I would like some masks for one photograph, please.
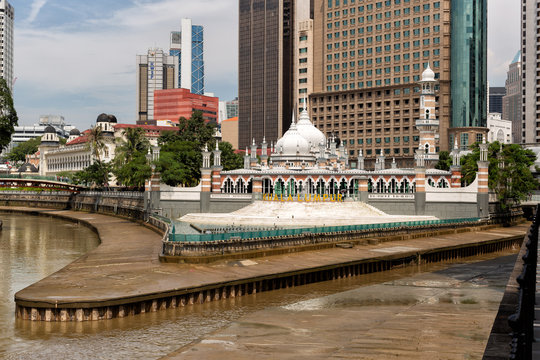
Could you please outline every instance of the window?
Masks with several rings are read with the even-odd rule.
[[[302,41],[306,41],[308,37],[305,35],[304,36],[300,36],[300,39],[298,40]]]
[[[483,142],[483,134],[479,133],[477,133],[476,136],[476,142],[481,143]]]
[[[468,150],[469,141],[468,136],[470,134],[466,133],[462,133],[461,135],[460,133],[460,150]]]
[[[307,89],[305,88],[301,88],[300,90],[299,88],[299,93],[302,94],[307,93]]]
[[[434,2],[433,5],[434,8],[440,8],[440,2],[438,1],[436,2]]]
[[[307,63],[307,58],[300,58],[299,61],[301,63]]]
[[[300,80],[299,78],[299,83],[302,84],[303,83],[307,83],[307,78],[301,78]]]
[[[300,68],[299,71],[299,73],[303,74],[301,73],[307,73],[307,68]]]
[[[307,48],[300,48],[299,51],[302,55],[302,53],[307,53]]]
[[[423,40],[423,45],[426,46],[430,44],[430,39],[428,38]]]
[[[370,138],[366,139],[366,144],[372,144],[372,140],[373,139]],[[380,139],[379,140],[380,142]]]
[[[363,139],[357,139],[357,143],[361,145],[362,143],[363,145]]]
[[[385,137],[384,140],[385,143],[390,143],[390,137]]]
[[[400,141],[400,137],[394,137],[394,143],[399,143]]]
[[[375,138],[375,142],[378,144],[382,143],[381,142],[381,138]]]
[[[434,44],[438,44],[440,43],[440,39],[439,37],[435,37],[434,39],[433,37],[433,42]]]
[[[424,12],[425,11],[430,9],[430,4],[428,3],[429,4],[424,4],[423,7]]]
[[[406,143],[410,142],[409,141],[409,136],[404,136],[403,138],[403,142]]]
[[[433,27],[433,31],[435,32],[439,32],[440,30],[440,26],[438,25],[434,26]]]

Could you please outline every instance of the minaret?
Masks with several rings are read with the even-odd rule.
[[[419,146],[424,149],[424,158],[427,162],[434,161],[438,161],[439,157],[436,148],[436,140],[439,128],[439,121],[436,117],[435,109],[436,105],[435,94],[435,89],[434,89],[436,82],[434,73],[431,69],[428,65],[422,74],[422,78],[419,82],[421,87],[420,106],[420,115],[416,122],[416,128],[420,131]]]

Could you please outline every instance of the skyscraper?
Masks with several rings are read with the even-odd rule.
[[[239,146],[242,150],[254,140],[259,144],[265,136],[267,142],[277,140],[283,133],[284,129],[288,129],[291,121],[293,96],[292,91],[293,87],[292,64],[294,58],[292,53],[294,45],[293,38],[294,10],[292,0],[239,0]]]
[[[522,102],[521,85],[522,81],[521,72],[521,53],[519,50],[518,52],[509,66],[509,69],[507,73],[507,79],[505,84],[506,90],[506,94],[503,98],[503,102],[502,119],[512,121],[512,137],[511,142],[517,144],[522,143],[523,139],[522,126]]]
[[[313,91],[310,97],[311,114],[314,124],[327,135],[335,134],[346,144],[353,161],[361,149],[366,159],[373,161],[378,154],[394,157],[406,165],[412,165],[413,154],[419,145],[419,134],[414,125],[419,115],[419,78],[429,63],[438,82],[436,89],[437,102],[436,115],[440,122],[437,150],[448,150],[456,135],[464,149],[477,140],[477,133],[486,133],[486,95],[485,58],[486,54],[485,19],[485,0],[443,0],[439,1],[391,0],[314,0]],[[451,80],[461,85],[451,88]],[[459,112],[451,112],[452,107],[459,108]]]
[[[488,106],[488,113],[498,113],[502,114],[503,102],[503,96],[504,98],[506,92],[505,87],[489,87]]]
[[[483,136],[487,134],[487,26],[487,0],[451,0],[451,7],[451,98],[451,117],[450,144],[457,138],[462,149],[475,142],[481,142]]]
[[[537,105],[540,100],[540,84],[537,83],[537,70],[540,64],[537,55],[537,50],[540,45],[540,29],[538,11],[540,4],[540,0],[522,0],[521,15],[521,55],[522,77],[522,126],[518,129],[522,129],[522,142],[527,143],[536,143],[540,142],[540,109]]]
[[[178,77],[178,83],[180,88],[190,89],[191,93],[202,95],[204,94],[204,48],[203,27],[198,25],[192,25],[192,20],[185,18],[181,20],[181,31],[173,31],[170,35],[170,47],[169,54],[173,56],[178,56],[178,66],[179,70]]]
[[[154,90],[178,88],[178,61],[176,56],[166,55],[162,49],[149,49],[147,55],[137,55],[137,107],[138,123],[147,124],[151,124],[155,122],[154,115]]]
[[[0,53],[0,76],[6,80],[8,86],[12,91],[13,81],[13,55],[14,51],[13,42],[14,16],[14,8],[5,0],[0,0],[0,38],[2,46],[2,50]]]

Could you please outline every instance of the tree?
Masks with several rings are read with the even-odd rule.
[[[91,128],[87,136],[87,146],[90,151],[92,156],[99,161],[101,160],[101,153],[105,147],[105,139],[101,127],[97,125]]]
[[[216,126],[214,123],[205,121],[203,115],[201,111],[194,111],[189,119],[182,117],[179,118],[179,122],[178,127],[179,127],[178,136],[179,139],[185,141],[189,141],[197,143],[201,147],[210,142],[213,138],[215,131]]]
[[[160,152],[160,157],[156,165],[156,170],[160,172],[162,181],[171,186],[176,186],[180,185],[189,186],[195,186],[199,182],[200,176],[200,169],[202,162],[202,157],[201,150],[197,143],[188,141],[176,140],[162,145]]]
[[[16,111],[14,107],[11,91],[8,87],[5,79],[0,78],[0,151],[4,149],[11,141],[11,136],[14,132],[14,128],[18,123],[18,119]]]
[[[534,178],[529,168],[534,164],[536,156],[531,150],[523,148],[516,144],[502,144],[497,141],[489,144],[488,151],[489,173],[488,185],[490,189],[496,193],[501,209],[506,210],[515,203],[525,199],[531,191],[538,188],[538,183]],[[465,156],[461,159],[462,169],[462,179],[468,184],[473,182],[478,170],[477,163],[479,159],[479,146],[477,143],[471,146],[472,153]]]
[[[74,174],[74,182],[78,184],[95,185],[93,186],[102,187],[108,185],[109,179],[110,181],[111,164],[96,160],[95,162],[83,170],[79,171]]]
[[[120,144],[117,146],[114,161],[113,172],[117,178],[117,182],[123,185],[128,186],[143,187],[146,179],[151,176],[151,169],[146,159],[146,154],[149,148],[149,143],[144,134],[142,128],[127,128],[123,133],[125,140],[120,140]]]
[[[448,151],[440,151],[439,154],[439,159],[435,167],[437,169],[448,171],[449,170],[451,165],[452,165],[452,159]]]
[[[223,141],[219,143],[219,150],[221,150],[221,165],[223,166],[223,170],[227,171],[237,169],[242,168],[243,164],[243,159],[241,155],[234,152],[232,145],[228,142]],[[215,144],[214,146],[211,148],[215,148]]]
[[[26,158],[26,155],[28,155],[36,153],[41,142],[41,137],[36,137],[38,138],[33,138],[21,143],[13,148],[6,156],[9,161],[16,162],[25,162]]]

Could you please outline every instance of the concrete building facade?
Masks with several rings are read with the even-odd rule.
[[[156,90],[154,93],[154,120],[169,120],[177,124],[180,117],[190,118],[193,112],[197,110],[203,112],[203,118],[207,121],[211,121],[217,124],[218,118],[218,107],[219,99],[216,97],[194,94],[189,91],[189,89],[179,88],[181,89],[172,89]]]
[[[314,75],[314,93],[309,97],[314,124],[327,135],[334,134],[347,143],[349,154],[353,159],[362,151],[366,161],[373,162],[378,155],[391,156],[404,165],[412,167],[414,154],[419,144],[419,134],[415,127],[415,121],[419,115],[419,102],[420,88],[416,83],[424,69],[429,63],[439,84],[436,89],[438,106],[435,111],[440,122],[438,148],[448,150],[448,129],[450,125],[450,1],[422,2],[411,0],[397,2],[381,1],[344,2],[316,0],[314,8]]]
[[[14,74],[14,41],[13,43],[14,35],[14,8],[5,0],[0,0],[0,40],[1,44],[0,59],[0,76],[6,80],[7,85],[10,90],[13,90]]]
[[[143,124],[155,124],[154,111],[154,91],[164,89],[173,89],[178,87],[178,61],[177,57],[165,54],[162,49],[149,49],[147,55],[137,55],[137,122]]]
[[[307,96],[313,92],[313,47],[314,43],[313,38],[313,9],[311,5],[312,1],[308,0],[297,0],[294,4],[295,9],[294,44],[294,55],[292,75],[294,79],[293,83],[295,88],[293,90],[294,104],[298,115],[300,113],[300,109],[304,108],[304,101]]]
[[[540,109],[537,105],[540,100],[540,84],[537,83],[537,72],[539,61],[537,58],[537,50],[540,45],[540,30],[538,10],[540,5],[540,0],[522,0],[521,13],[521,49],[522,83],[522,142],[527,143],[536,143],[540,142]]]
[[[490,142],[498,141],[505,144],[509,144],[512,143],[512,136],[513,132],[512,123],[510,120],[502,119],[500,113],[488,113],[487,126],[489,130],[487,139]]]
[[[203,26],[197,25],[192,25],[192,20],[185,18],[181,20],[181,31],[173,31],[170,35],[170,46],[169,55],[178,57],[178,66],[179,70],[178,77],[179,88],[190,89],[191,93],[203,95],[205,90],[204,81],[204,45]]]
[[[265,137],[267,141],[276,141],[283,133],[289,127],[293,105],[293,78],[291,73],[293,68],[294,28],[294,0],[239,0],[239,7],[239,118],[239,144],[240,148],[250,145],[252,141],[261,142]]]
[[[512,143],[518,144],[523,142],[524,136],[522,126],[522,98],[521,87],[522,83],[521,70],[521,53],[519,50],[518,52],[509,66],[509,69],[507,73],[507,78],[505,84],[505,96],[503,96],[503,100],[502,119],[511,121],[513,130],[512,135]]]

